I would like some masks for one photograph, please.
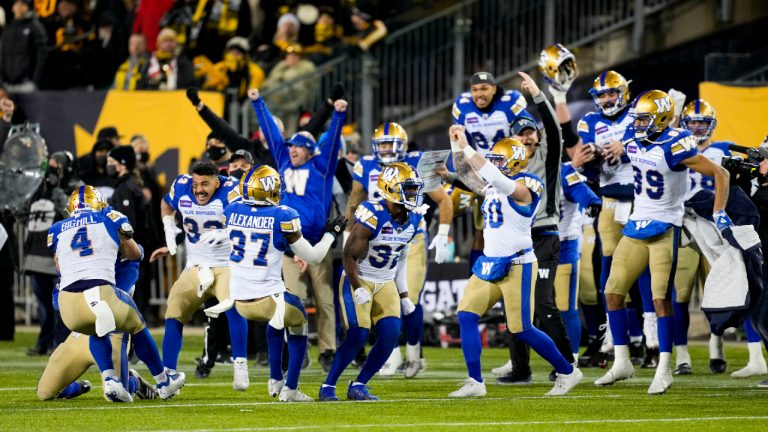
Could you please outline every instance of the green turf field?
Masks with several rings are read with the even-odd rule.
[[[231,390],[231,366],[217,365],[208,379],[200,380],[194,377],[194,357],[199,355],[202,337],[188,336],[179,363],[189,379],[180,395],[171,400],[138,401],[132,404],[111,404],[102,399],[98,373],[95,366],[84,376],[95,385],[91,392],[77,399],[66,401],[38,402],[33,391],[48,358],[25,356],[26,349],[33,345],[35,334],[18,332],[16,342],[0,342],[0,430],[19,431],[64,430],[77,432],[116,430],[139,431],[154,430],[219,431],[307,430],[401,430],[405,431],[454,430],[599,431],[730,431],[763,430],[768,426],[768,390],[755,387],[758,379],[735,380],[726,375],[714,376],[709,372],[706,346],[699,344],[691,348],[695,375],[677,379],[667,395],[652,397],[645,394],[653,372],[637,368],[637,378],[608,388],[597,388],[592,383],[604,370],[584,369],[585,380],[566,397],[553,398],[543,396],[552,385],[545,380],[550,368],[534,355],[534,385],[521,387],[493,386],[490,370],[506,361],[506,350],[497,349],[485,350],[483,357],[488,394],[485,398],[466,400],[449,400],[446,395],[457,388],[466,374],[460,349],[425,349],[429,368],[413,380],[375,377],[370,384],[372,393],[382,398],[382,402],[353,402],[292,404],[280,403],[269,397],[266,390],[267,370],[251,365],[251,388],[243,393]],[[302,375],[300,389],[315,398],[324,375],[315,361]],[[746,364],[746,344],[727,344],[728,373]],[[338,394],[343,400],[347,382],[355,372],[349,370],[341,379]],[[137,365],[138,370],[148,376],[144,365]],[[313,361],[318,354],[312,350]]]

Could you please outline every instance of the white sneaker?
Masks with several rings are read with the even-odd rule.
[[[404,373],[405,378],[413,378],[417,375],[421,368],[420,349],[420,344],[412,345],[406,343],[406,360],[405,364]]]
[[[468,378],[464,381],[464,385],[459,389],[449,394],[448,397],[478,397],[487,395],[485,384],[481,382],[479,382],[472,378]]]
[[[608,372],[602,377],[595,381],[595,385],[602,386],[613,385],[615,382],[634,377],[634,368],[631,362],[627,359],[622,361],[616,361]]]
[[[133,399],[131,395],[125,388],[121,382],[119,381],[117,377],[112,376],[104,379],[103,384],[103,394],[105,399],[110,402],[133,402]]]
[[[279,395],[285,384],[285,380],[277,380],[270,378],[268,381],[268,392],[271,397],[276,397]]]
[[[403,358],[401,353],[399,347],[396,347],[391,354],[385,363],[379,371],[380,376],[392,376],[396,374],[398,369],[403,363]]]
[[[654,349],[659,347],[658,330],[658,319],[656,313],[643,313],[643,333],[646,339],[646,347],[649,348]]]
[[[557,376],[554,387],[545,395],[549,396],[559,396],[567,394],[571,389],[581,382],[583,378],[583,374],[578,368],[574,367],[572,374],[557,374]]]
[[[614,343],[613,341],[611,329],[608,323],[600,325],[600,330],[605,330],[602,339],[602,344],[600,350],[600,352],[605,354],[610,352],[614,347]]]
[[[731,376],[733,378],[745,378],[754,376],[758,376],[768,374],[768,368],[764,360],[761,364],[754,362],[750,362],[743,368],[732,373]]]
[[[512,372],[512,364],[511,360],[508,360],[505,364],[499,367],[492,369],[492,373],[496,378],[508,375]]]
[[[232,386],[234,390],[240,391],[244,391],[248,389],[250,384],[249,377],[248,369],[247,360],[243,358],[236,358],[233,365],[234,373],[234,378]]]
[[[280,391],[278,400],[282,402],[313,402],[314,399],[301,392],[297,389],[293,390],[288,388],[284,386]]]
[[[659,395],[664,394],[667,390],[673,383],[673,377],[670,368],[666,368],[660,372],[657,368],[657,372],[648,390],[648,394],[653,395]]]
[[[158,393],[161,399],[169,399],[176,395],[177,391],[185,385],[186,378],[184,373],[170,370],[166,370],[165,373],[166,377],[166,381],[157,385]]]

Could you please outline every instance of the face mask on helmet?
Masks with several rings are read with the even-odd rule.
[[[634,133],[636,139],[643,139],[656,132],[653,125],[655,116],[651,114],[643,113],[639,114],[633,114],[634,122],[633,120],[632,126]]]
[[[597,93],[593,95],[593,99],[596,104],[606,116],[611,116],[617,113],[627,105],[622,98],[622,92],[618,89],[609,89]]]
[[[421,192],[424,183],[420,180],[408,179],[400,184],[400,189],[402,204],[409,210],[413,210],[422,205],[423,201],[423,195]]]
[[[374,140],[372,144],[374,153],[378,161],[382,164],[387,165],[396,162],[401,161],[405,159],[405,146],[400,140],[378,141]]]

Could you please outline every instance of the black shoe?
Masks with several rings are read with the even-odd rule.
[[[215,363],[222,364],[232,364],[233,362],[231,355],[230,355],[228,351],[227,353],[220,353],[217,357],[215,361]]]
[[[139,359],[135,351],[135,349],[131,349],[128,358],[129,363],[132,364],[137,364],[139,361]]]
[[[496,378],[495,383],[501,385],[528,385],[532,384],[532,376],[530,373],[526,374],[521,374],[514,370],[510,374],[500,377]]]
[[[355,369],[361,369],[365,363],[367,359],[367,355],[364,348],[361,348],[357,353],[355,358],[351,364]]]
[[[138,374],[139,373],[133,369],[129,369],[129,375],[135,377],[138,381],[139,384],[136,390],[135,395],[140,399],[147,399],[149,400],[158,398],[158,393],[155,387]]]
[[[691,366],[687,363],[683,363],[679,365],[678,365],[673,372],[673,374],[678,375],[690,375],[692,374],[692,370]]]
[[[27,357],[28,356],[43,356],[48,354],[48,350],[44,348],[36,347],[32,347],[34,348],[29,348],[26,352]]]
[[[327,373],[330,371],[333,360],[335,355],[334,351],[329,350],[325,350],[319,354],[318,360],[324,372]]]
[[[631,342],[629,345],[630,361],[634,366],[638,366],[642,364],[644,356],[644,346],[641,340],[637,342]]]
[[[267,352],[258,352],[256,356],[255,361],[259,366],[263,366],[265,367],[269,365],[269,357]]]
[[[583,353],[579,356],[578,363],[579,368],[584,368],[597,367],[597,362],[600,361],[595,359],[596,357],[600,357],[600,349],[602,342],[601,338],[589,337],[589,343],[587,347]]]
[[[641,368],[648,369],[654,369],[657,367],[659,359],[659,348],[647,348],[645,356],[641,365]]]
[[[307,368],[311,365],[311,360],[309,357],[309,346],[307,346],[307,349],[306,349],[304,358],[302,362],[302,366],[301,369],[303,370]]]
[[[196,367],[195,372],[195,377],[201,379],[208,378],[211,370],[202,359],[203,358],[198,358]]]
[[[725,360],[721,359],[710,359],[710,363],[709,365],[711,372],[717,374],[721,374],[725,372],[726,371],[727,363]]]
[[[67,399],[72,399],[80,396],[83,394],[88,393],[91,389],[91,384],[90,382],[86,380],[81,380],[83,381],[77,381],[80,386],[80,390],[72,394],[65,396],[60,396],[62,395],[57,396],[58,398]]]
[[[548,381],[553,382],[555,382],[557,377],[557,375],[556,370],[553,369],[548,376]]]

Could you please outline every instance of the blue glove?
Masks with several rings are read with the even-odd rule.
[[[719,210],[712,215],[713,219],[718,229],[721,233],[725,230],[733,227],[733,223],[725,211],[726,210]]]

